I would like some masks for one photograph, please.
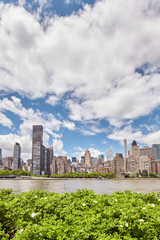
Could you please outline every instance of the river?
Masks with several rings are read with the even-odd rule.
[[[74,192],[79,189],[90,189],[94,191],[95,193],[100,194],[110,194],[116,191],[123,191],[128,190],[135,191],[143,193],[156,192],[160,191],[160,179],[126,179],[122,180],[110,179],[101,180],[97,179],[62,179],[55,179],[57,180],[51,179],[29,180],[21,179],[23,180],[15,179],[1,179],[0,182],[0,189],[11,189],[16,193],[25,192],[25,191],[41,189],[43,190],[57,192],[57,193]]]

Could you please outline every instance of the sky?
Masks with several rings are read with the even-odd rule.
[[[134,139],[141,147],[146,145],[151,146],[156,143],[160,143],[160,5],[160,0],[37,0],[8,0],[0,2],[0,148],[2,148],[3,157],[12,156],[15,142],[19,142],[22,149],[22,157],[25,161],[31,157],[32,141],[32,125],[41,124],[44,130],[43,142],[46,147],[53,146],[55,156],[66,155],[70,158],[82,156],[88,147],[92,156],[95,157],[102,153],[106,156],[106,150],[113,145],[114,154],[123,152],[123,138],[128,140],[128,149]]]

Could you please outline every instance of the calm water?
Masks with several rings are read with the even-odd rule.
[[[35,190],[40,189],[48,191],[53,191],[59,193],[69,192],[73,192],[77,190],[78,189],[84,189],[84,188],[93,190],[95,193],[99,194],[103,194],[105,193],[110,194],[116,191],[123,191],[128,190],[137,191],[143,193],[156,192],[160,191],[160,180],[156,179],[150,179],[138,180],[134,179],[120,180],[108,180],[86,179],[71,179],[65,180],[59,179],[53,180],[18,180],[14,179],[8,180],[10,179],[4,180],[0,179],[0,189],[6,189],[11,188],[16,193],[18,193],[31,190]]]

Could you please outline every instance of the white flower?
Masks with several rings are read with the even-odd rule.
[[[147,205],[152,205],[150,203]]]
[[[120,227],[123,227],[121,224]]]
[[[83,202],[82,206],[86,206],[85,202],[84,204]]]
[[[32,213],[31,216],[32,218],[36,216],[37,214],[36,213]]]
[[[35,198],[37,198],[37,195],[35,195]]]
[[[37,224],[34,224],[34,226],[37,226]]]
[[[119,200],[115,199],[116,202]]]
[[[40,233],[38,234],[42,236],[42,233]]]
[[[24,229],[23,228],[19,230],[19,233],[21,233]]]
[[[157,200],[160,201],[160,199]]]
[[[146,220],[140,219],[139,221],[140,223],[145,221]]]
[[[125,226],[128,227],[128,223],[126,221]]]
[[[47,197],[44,198],[47,199]]]
[[[155,207],[155,204],[151,204],[151,207]]]
[[[121,211],[122,211],[122,209],[118,209]]]
[[[97,201],[93,201],[96,203],[97,203]]]
[[[142,209],[146,209],[144,206]]]

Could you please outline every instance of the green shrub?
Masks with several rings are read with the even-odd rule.
[[[143,194],[129,191],[121,192],[116,192],[110,195],[96,195],[93,191],[84,189],[85,190],[77,190],[76,192],[61,194],[39,190],[26,192],[15,195],[11,190],[0,190],[0,239],[5,240],[9,239],[20,240],[28,240],[55,239],[53,240],[69,239],[73,240],[82,239],[98,240],[121,239],[127,240],[136,239],[152,240],[159,239],[160,233],[160,192],[155,194],[156,193]]]

